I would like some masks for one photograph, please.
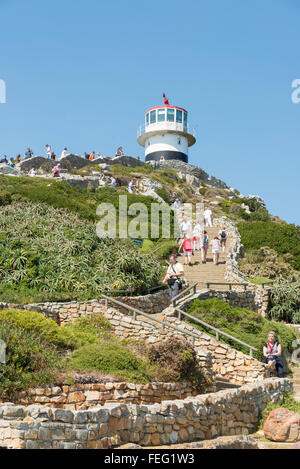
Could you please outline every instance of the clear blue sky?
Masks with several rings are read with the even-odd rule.
[[[0,0],[0,79],[5,80],[7,88],[7,104],[0,104],[0,155],[16,156],[30,146],[36,154],[44,154],[45,143],[50,143],[58,155],[65,145],[74,153],[97,151],[112,156],[119,145],[123,145],[126,154],[144,156],[143,149],[136,142],[136,128],[143,122],[145,110],[150,106],[162,104],[162,93],[166,92],[171,104],[185,107],[189,112],[190,124],[196,127],[198,141],[190,151],[190,161],[246,194],[258,194],[265,198],[269,211],[291,223],[300,224],[299,205],[299,177],[300,105],[291,101],[291,82],[300,77],[300,0],[192,0],[188,2],[168,0],[146,2],[117,0],[105,1],[91,0]]]

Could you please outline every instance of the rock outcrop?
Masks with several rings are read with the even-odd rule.
[[[271,441],[284,442],[295,442],[300,441],[300,415],[285,408],[277,408],[272,411],[269,415],[266,421],[263,429],[265,437]]]

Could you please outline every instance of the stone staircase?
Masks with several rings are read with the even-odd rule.
[[[201,259],[201,251],[195,251],[192,257],[192,266],[184,265],[185,257],[182,255],[177,259],[184,267],[185,277],[190,284],[197,282],[198,284],[198,289],[205,288],[207,282],[224,282],[226,281],[224,277],[226,268],[226,258],[229,252],[230,246],[230,237],[227,241],[226,249],[224,253],[221,251],[218,265],[217,266],[213,264],[213,257],[210,243],[213,238],[218,235],[221,227],[214,227],[210,228],[204,228],[207,232],[209,240],[209,247],[207,255],[207,260],[206,264],[202,264]],[[227,289],[229,287],[219,285],[212,287],[217,290]]]

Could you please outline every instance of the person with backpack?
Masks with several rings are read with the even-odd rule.
[[[182,265],[177,261],[177,257],[174,253],[170,257],[170,263],[166,275],[163,280],[162,284],[168,284],[170,297],[171,300],[177,296],[182,288],[184,279],[184,269]]]
[[[272,377],[274,368],[276,368],[277,373],[279,378],[284,378],[284,368],[282,359],[281,355],[282,353],[282,348],[280,343],[276,341],[276,334],[274,331],[270,331],[268,335],[268,342],[264,345],[263,349],[263,353],[264,357],[262,361],[266,363]]]
[[[220,231],[218,235],[219,235],[220,242],[220,246],[221,246],[223,252],[225,252],[226,246],[227,237],[228,237],[225,227],[223,227]]]
[[[206,231],[203,231],[200,242],[201,256],[201,262],[205,264],[206,262],[208,248],[209,244],[209,240]]]

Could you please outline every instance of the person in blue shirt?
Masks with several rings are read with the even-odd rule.
[[[0,164],[8,164],[7,156],[5,154],[4,157],[0,160]]]
[[[30,148],[27,148],[27,150],[24,155],[24,158],[27,159],[31,158],[33,155],[33,153]]]

